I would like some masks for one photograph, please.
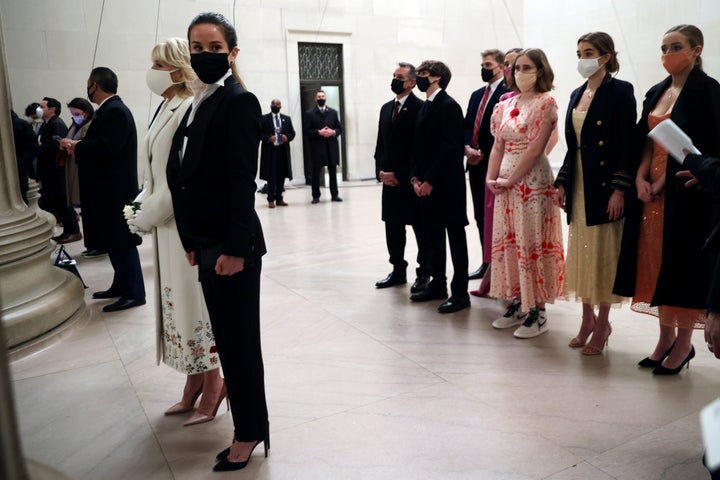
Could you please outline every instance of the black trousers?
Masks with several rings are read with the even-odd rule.
[[[482,164],[468,168],[469,176],[469,183],[473,205],[474,217],[479,233],[480,240],[483,251],[492,247],[489,243],[493,240],[488,238],[488,245],[485,244],[484,231],[484,213],[485,191],[485,183],[487,171],[487,166],[488,158],[483,158]]]
[[[311,185],[313,198],[320,198],[321,195],[320,190],[320,177],[322,172],[323,166],[317,166],[313,165]],[[329,164],[328,166],[329,180],[329,184],[331,195],[333,198],[338,196],[337,176],[336,175],[338,166]]]
[[[72,206],[67,205],[59,210],[59,221],[61,221],[63,225],[63,234],[74,234],[80,232],[79,224],[77,218],[77,213]]]
[[[133,246],[125,249],[108,251],[108,255],[115,274],[110,289],[124,298],[137,299],[144,299],[146,294],[141,266],[137,247]]]
[[[446,246],[446,232],[453,266],[453,277],[451,283],[451,297],[462,297],[467,295],[468,285],[468,260],[467,241],[464,226],[450,226],[446,227],[434,225],[426,225],[424,233],[430,246],[430,270],[433,277],[430,288],[442,288],[446,283],[446,263],[447,259]]]
[[[402,274],[406,274],[406,270],[408,263],[404,258],[406,243],[406,223],[386,221],[385,224],[386,238],[386,242],[389,255],[389,261],[393,266],[393,271]],[[418,266],[416,270],[417,276],[430,276],[429,257],[429,248],[422,233],[422,229],[417,225],[412,225],[418,247],[417,262]]]
[[[217,275],[214,271],[214,261],[203,262],[203,254],[202,249],[199,256],[199,276],[210,318],[228,392],[234,427],[234,440],[245,442],[265,439],[267,434],[268,420],[264,381],[264,369],[261,348],[260,325],[260,286],[261,260],[254,264],[246,264],[243,270],[233,275]]]
[[[278,147],[272,146],[273,149],[269,164],[269,174],[267,180],[267,198],[268,202],[279,201],[283,201],[283,194],[284,182],[287,175],[285,163],[286,159],[284,147]]]

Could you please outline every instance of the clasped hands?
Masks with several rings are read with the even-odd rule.
[[[378,175],[379,178],[383,185],[392,187],[396,186],[400,183],[395,176],[394,172],[386,172],[381,170]]]
[[[478,165],[484,158],[484,154],[479,149],[475,149],[466,145],[465,150],[465,154],[467,161],[467,165]]]
[[[323,137],[327,138],[331,137],[335,135],[335,131],[327,126],[324,126],[322,129],[318,130],[319,135]]]
[[[214,270],[217,275],[233,275],[243,270],[244,268],[244,258],[231,256],[222,254],[217,259]],[[197,252],[193,251],[185,254],[190,266],[197,266]]]
[[[277,135],[273,135],[269,137],[268,142],[271,143],[275,143],[277,139]],[[282,143],[287,143],[288,139],[288,138],[285,134],[281,134]]]
[[[487,180],[486,183],[488,187],[492,192],[493,194],[498,195],[505,192],[514,186],[516,182],[512,182],[508,179],[500,177],[494,180]]]
[[[68,138],[64,138],[59,141],[59,148],[64,151],[71,155],[75,155],[74,154],[75,147],[79,140],[73,140]]]

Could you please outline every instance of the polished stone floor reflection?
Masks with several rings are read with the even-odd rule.
[[[245,471],[224,474],[212,473],[214,454],[228,445],[232,434],[231,419],[223,404],[214,422],[183,428],[184,416],[164,417],[163,411],[179,399],[185,377],[155,362],[153,303],[123,312],[101,314],[105,302],[90,299],[91,292],[109,287],[109,260],[80,258],[81,242],[68,246],[87,284],[87,314],[57,342],[12,363],[22,441],[26,456],[78,479],[193,479],[216,478],[259,479],[515,479],[704,479],[698,411],[720,393],[720,363],[706,351],[701,332],[694,333],[698,355],[680,376],[657,378],[635,364],[653,350],[657,332],[657,320],[631,312],[627,306],[612,311],[613,331],[608,349],[602,356],[586,357],[566,345],[579,326],[580,304],[563,301],[548,306],[550,332],[532,340],[515,340],[511,330],[495,331],[489,324],[504,311],[498,301],[473,298],[471,309],[449,315],[438,315],[435,303],[410,304],[408,286],[376,290],[373,283],[390,272],[379,214],[380,187],[371,182],[340,188],[344,203],[330,203],[326,190],[319,205],[311,205],[308,188],[289,189],[285,197],[291,206],[268,209],[264,196],[257,196],[257,206],[267,237],[269,254],[265,257],[262,288],[262,325],[272,449],[266,460],[258,449]],[[467,228],[472,269],[478,267],[481,256],[474,225]],[[150,241],[147,237],[141,251],[148,291],[152,296]],[[409,234],[408,259],[416,253],[413,237]]]

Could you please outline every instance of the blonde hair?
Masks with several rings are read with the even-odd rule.
[[[182,81],[178,95],[182,98],[186,98],[192,96],[193,92],[188,83],[198,78],[191,66],[188,42],[184,39],[175,37],[158,44],[153,48],[151,56],[153,61],[160,60],[179,70],[182,77]]]

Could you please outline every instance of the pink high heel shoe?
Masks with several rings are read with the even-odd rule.
[[[163,413],[166,415],[176,415],[188,412],[193,410],[195,404],[201,393],[203,385],[202,379],[196,391],[192,392],[183,392],[183,397],[181,401],[175,404],[169,408]]]
[[[184,424],[184,426],[190,426],[208,422],[214,419],[221,404],[225,399],[228,408],[229,410],[229,402],[226,385],[223,379],[223,386],[212,408],[212,413],[205,413],[201,411],[202,407],[202,401],[197,411],[193,413],[190,417]],[[204,396],[202,400],[206,400]]]

